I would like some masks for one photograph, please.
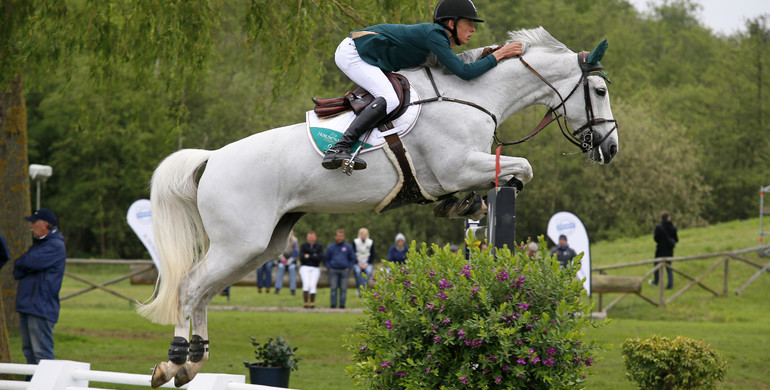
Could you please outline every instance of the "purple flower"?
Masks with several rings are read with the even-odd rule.
[[[403,372],[398,371],[394,374],[397,375],[402,378],[407,374],[404,372]]]
[[[383,306],[379,306],[378,311],[380,312],[384,312],[382,313],[386,312],[386,310]]]
[[[534,327],[530,324],[527,324],[525,327],[526,330],[530,330]]]
[[[553,366],[555,362],[553,358],[551,357],[548,358],[543,360],[543,363],[547,366],[551,367]]]
[[[435,276],[435,272],[434,270],[430,270],[429,273],[429,277],[432,278]]]
[[[429,374],[431,369],[429,366],[425,371],[425,374]]]
[[[525,374],[522,373],[522,374],[517,375],[521,378],[525,378],[526,377]]]
[[[468,378],[464,377],[461,377],[460,380],[463,384],[468,384],[469,382]]]
[[[508,365],[504,365],[503,367],[502,365],[502,370],[505,372],[509,371],[509,367]]]
[[[495,278],[500,281],[504,281],[508,279],[509,276],[506,270],[502,269],[501,271],[496,274]]]
[[[435,344],[436,343],[441,343],[442,339],[438,336],[434,336],[433,340]]]
[[[361,346],[359,349],[360,351],[364,351],[368,350],[368,347],[365,345]]]
[[[393,325],[391,324],[390,320],[386,320],[385,322],[387,329],[392,329]]]
[[[403,283],[405,288],[409,288],[412,287],[412,284],[410,280],[404,280],[404,282]]]
[[[502,382],[502,377],[497,377],[495,380],[495,382],[499,384],[500,383]]]
[[[375,298],[379,298],[381,296],[376,292],[374,292],[373,295]]]
[[[523,303],[518,303],[517,305],[519,309],[526,310],[529,308],[529,305],[526,303],[521,302]]]
[[[471,274],[470,269],[471,271],[471,266],[472,265],[468,264],[463,269],[460,274],[463,276],[464,276],[469,279],[471,278]]]
[[[592,357],[588,357],[584,362],[585,365],[587,366],[591,366],[594,360],[594,358]]]
[[[489,355],[488,358],[491,362],[496,362],[497,360],[495,356],[493,355]]]
[[[383,361],[381,364],[382,367],[385,368],[389,367],[393,364],[391,362]]]
[[[446,319],[442,320],[442,324],[446,324],[451,323],[451,319],[449,318],[444,318]]]
[[[434,305],[432,303],[428,303],[427,305],[426,303],[426,309],[431,310],[435,309],[434,308]]]
[[[479,286],[475,286],[471,291],[469,294],[471,297],[475,296],[478,291],[480,288]]]
[[[521,365],[525,365],[527,364],[525,359],[523,358],[519,358],[517,361],[517,363]]]
[[[447,299],[448,297],[444,292],[440,292],[436,297],[442,299]]]
[[[439,287],[442,289],[447,289],[452,287],[451,283],[449,282],[445,279],[441,279],[439,283]]]
[[[465,336],[466,332],[462,329],[461,328],[458,332],[458,337],[459,335],[462,339]]]
[[[554,355],[558,352],[557,351],[555,348],[551,347],[546,350],[546,354],[550,356]]]
[[[465,339],[465,343],[467,347],[468,346],[472,348],[478,348],[482,345],[483,341],[479,339],[475,339],[471,340]]]
[[[531,361],[532,364],[535,364],[542,360],[537,356],[534,356]]]

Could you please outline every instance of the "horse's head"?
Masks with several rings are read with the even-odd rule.
[[[563,103],[565,117],[574,131],[565,133],[571,141],[581,148],[594,161],[602,163],[609,163],[619,152],[617,129],[617,124],[613,116],[610,105],[609,92],[607,86],[610,82],[599,62],[602,58],[608,46],[606,38],[591,52],[580,52],[577,56],[577,64],[581,76],[574,88],[564,99]]]

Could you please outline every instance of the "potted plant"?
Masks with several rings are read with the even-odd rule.
[[[255,354],[256,362],[252,363],[244,361],[244,365],[248,368],[250,372],[251,384],[256,384],[277,387],[288,388],[289,384],[290,372],[297,369],[297,364],[301,359],[295,357],[295,352],[297,348],[292,348],[289,342],[283,339],[279,336],[275,338],[269,338],[266,343],[261,344],[253,337],[249,335]]]

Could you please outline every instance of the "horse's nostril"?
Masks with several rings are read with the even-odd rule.
[[[617,146],[616,144],[612,144],[609,149],[610,155],[614,157],[617,153]]]

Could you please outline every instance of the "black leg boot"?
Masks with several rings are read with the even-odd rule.
[[[345,132],[340,140],[326,152],[322,162],[322,166],[327,169],[337,169],[341,167],[344,162],[352,157],[350,149],[363,133],[371,129],[382,119],[387,115],[386,108],[386,103],[384,98],[378,97],[369,104],[354,120]],[[366,163],[362,159],[356,158],[354,161],[354,170],[366,169]]]

